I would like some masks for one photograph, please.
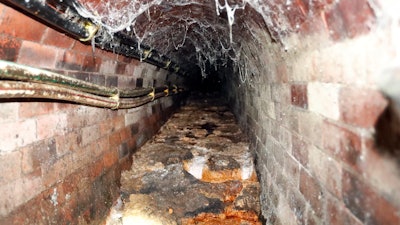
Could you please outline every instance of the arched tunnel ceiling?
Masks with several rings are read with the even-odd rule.
[[[332,0],[220,0],[211,1],[207,0],[147,0],[143,1],[133,0],[79,0],[82,6],[78,6],[78,12],[83,16],[89,18],[102,28],[98,34],[105,40],[110,39],[116,32],[122,32],[136,39],[140,44],[148,46],[176,62],[187,72],[194,74],[200,74],[204,77],[211,71],[220,67],[238,63],[241,56],[243,45],[250,41],[262,43],[261,37],[256,34],[254,30],[264,30],[273,41],[278,41],[289,32],[299,30],[303,25],[307,17],[316,12],[311,11],[318,9],[320,5],[329,5]]]

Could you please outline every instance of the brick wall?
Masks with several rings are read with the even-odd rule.
[[[272,19],[268,34],[263,30],[252,30],[264,43],[247,43],[244,54],[260,68],[247,68],[247,72],[228,80],[225,92],[241,125],[248,133],[252,141],[252,148],[257,155],[257,166],[262,188],[262,211],[268,224],[400,224],[400,173],[399,138],[399,114],[393,113],[392,100],[388,100],[381,92],[386,90],[380,83],[394,67],[398,71],[400,49],[397,42],[400,29],[398,11],[400,4],[395,1],[342,0],[338,1],[290,1],[291,5],[285,5],[289,1],[277,1],[269,7],[288,9]],[[238,71],[234,67],[226,72],[227,76]]]
[[[118,196],[120,171],[130,167],[132,153],[155,133],[173,111],[179,101],[178,97],[165,97],[138,108],[118,111],[84,106],[62,102],[33,100],[19,101],[0,100],[0,194],[0,224],[82,224],[99,220],[106,215],[111,205]],[[175,84],[180,80],[173,75],[167,76],[169,72],[138,61],[98,49],[93,52],[92,47],[70,38],[0,3],[0,59],[54,71],[98,84],[123,88],[141,86],[145,87],[152,86],[155,81],[158,87],[168,82]]]

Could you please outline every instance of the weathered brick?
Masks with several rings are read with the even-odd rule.
[[[43,188],[40,177],[30,177],[26,178],[20,178],[18,179],[0,186],[0,193],[2,193],[2,201],[0,201],[0,216],[4,216],[9,214],[12,211],[36,196],[43,190]]]
[[[100,71],[99,72],[105,75],[112,74],[112,75],[115,74],[117,67],[117,62],[112,60],[102,60],[100,67]]]
[[[323,131],[323,124],[324,124],[323,120],[320,116],[313,113],[300,111],[296,111],[296,116],[298,124],[298,134],[301,135],[303,141],[314,145],[318,147],[322,147],[322,141],[321,134]]]
[[[297,224],[307,224],[305,223],[306,219],[306,203],[303,198],[302,195],[298,189],[289,189],[287,199],[288,197],[288,202],[291,210],[292,210],[295,215],[297,220]]]
[[[104,154],[103,159],[103,161],[105,168],[108,168],[112,166],[116,163],[118,162],[118,153],[117,148],[113,147],[112,146],[111,151],[110,151]]]
[[[72,48],[70,48],[74,51],[80,52],[82,53],[91,54],[93,53],[93,49],[90,43],[83,43],[79,41],[75,41],[73,44]]]
[[[350,212],[349,211],[342,202],[337,201],[336,199],[330,198],[329,198],[327,202],[327,219],[330,225],[362,225],[363,223],[359,220]]]
[[[347,208],[358,218],[366,224],[400,224],[400,216],[396,207],[390,203],[384,198],[380,196],[369,186],[353,174],[347,171],[344,171],[343,176],[343,196],[344,202]]]
[[[21,167],[24,174],[28,174],[41,175],[41,165],[48,165],[52,164],[55,160],[57,156],[56,155],[56,141],[53,139],[48,139],[46,140],[40,141],[25,147],[21,148],[20,150],[22,154],[22,158]]]
[[[324,211],[325,197],[326,193],[325,192],[315,178],[310,175],[312,174],[310,174],[303,169],[300,172],[300,191],[303,195],[304,196],[306,201],[309,202],[313,210],[320,219],[323,215]]]
[[[375,16],[367,0],[342,0],[338,2],[339,6],[343,19],[346,30],[350,37],[354,37],[360,34],[367,33],[375,23]]]
[[[99,72],[99,69],[102,64],[102,59],[99,57],[95,57],[91,55],[86,55],[84,58],[82,65],[82,70],[88,72]]]
[[[333,40],[338,41],[343,39],[347,37],[347,32],[344,24],[343,17],[343,16],[339,8],[338,4],[335,4],[327,10],[322,11],[323,15],[323,19],[325,24],[325,28],[326,28],[330,36]]]
[[[137,65],[130,63],[132,64],[128,64],[125,66],[125,70],[123,74],[122,75],[132,76],[136,77],[138,76],[134,76],[136,69]]]
[[[100,74],[90,74],[89,77],[89,82],[99,85],[104,86],[105,84],[105,76]]]
[[[4,184],[20,178],[21,176],[21,160],[22,156],[20,151],[12,151],[14,152],[9,152],[1,154],[0,155],[0,160],[1,164],[0,165],[0,169],[2,172],[0,175],[0,185],[4,185]]]
[[[80,132],[79,132],[76,131],[65,134],[66,135],[57,136],[56,139],[57,146],[56,147],[58,156],[61,156],[70,152],[76,151],[79,150],[79,146],[81,146],[82,140],[82,136]]]
[[[305,85],[291,85],[291,104],[302,108],[307,109],[308,104],[307,97],[307,86]]]
[[[121,74],[121,75],[125,74],[125,69],[127,65],[126,63],[118,62],[116,66],[116,74]]]
[[[91,126],[90,126],[82,128],[82,139],[81,146],[84,146],[89,145],[95,142],[100,136],[100,130],[98,125],[93,125]]]
[[[131,89],[135,87],[136,86],[134,77],[123,76],[119,76],[118,79],[118,87],[123,88],[131,88]]]
[[[117,87],[118,85],[118,77],[116,76],[106,76],[105,85],[108,87]]]
[[[297,161],[304,167],[307,168],[308,166],[308,145],[304,142],[300,136],[293,134],[292,135],[292,154]]]
[[[56,113],[58,114],[54,114],[43,116],[41,116],[37,118],[37,135],[38,139],[45,139],[51,137],[55,135],[64,134],[66,130],[67,126],[67,114],[63,113]]]
[[[56,68],[61,69],[72,70],[76,70],[78,71],[82,69],[82,63],[83,63],[85,59],[85,55],[82,54],[74,51],[72,51],[67,50],[63,52],[62,56],[60,56],[60,60],[56,62]]]
[[[18,103],[1,103],[0,112],[0,124],[3,123],[8,123],[17,122],[18,120],[18,111],[20,107],[20,104]]]
[[[17,61],[18,63],[27,65],[40,68],[55,68],[58,51],[54,48],[36,43],[28,41],[23,41],[21,47],[18,59]]]
[[[367,128],[372,128],[376,123],[379,117],[387,105],[387,100],[383,97],[381,93],[376,90],[360,89],[358,88],[349,87],[345,88],[342,88],[340,92],[340,109],[341,119],[346,123],[357,126]]]
[[[338,198],[341,198],[341,185],[342,169],[339,163],[318,149],[310,145],[309,151],[309,155],[310,169],[312,173],[321,183],[325,188]]]
[[[32,143],[37,140],[36,125],[36,121],[32,119],[27,120],[15,123],[8,123],[2,124],[2,129],[0,129],[0,140],[8,140],[6,141],[0,141],[0,151],[11,151],[18,147],[21,147]]]
[[[61,48],[68,49],[71,47],[75,40],[67,36],[66,35],[54,30],[55,29],[47,28],[44,34],[43,35],[42,43],[46,45],[49,45]]]
[[[40,41],[45,30],[46,26],[40,23],[9,7],[5,7],[5,9],[3,13],[3,17],[0,24],[0,33],[4,34],[8,34],[12,36],[27,40],[38,42]]]
[[[340,86],[336,84],[321,83],[313,82],[308,84],[307,89],[307,93],[309,110],[320,114],[326,117],[334,120],[338,120],[340,115],[339,110],[339,94]]]
[[[13,61],[13,62],[16,61],[18,56],[21,45],[21,41],[13,38],[1,35],[0,38],[0,57],[2,60]]]
[[[119,146],[122,142],[120,137],[120,133],[119,132],[115,132],[109,136],[109,138],[110,148],[114,148],[113,149]]]
[[[74,161],[72,154],[67,154],[57,159],[56,159],[54,163],[50,164],[43,164],[42,169],[42,173],[43,183],[46,187],[50,187],[59,182],[60,182],[72,172],[73,168],[71,168],[71,164],[72,166]]]
[[[291,102],[291,96],[290,89],[289,85],[281,84],[276,84],[271,86],[272,99],[273,101],[285,104],[287,104]]]
[[[285,162],[284,166],[285,176],[287,176],[288,180],[289,183],[293,185],[293,187],[297,188],[299,184],[300,165],[292,156],[287,153],[282,153],[285,154]]]
[[[357,134],[349,130],[344,128],[337,125],[332,124],[328,122],[324,122],[322,132],[323,130],[322,136],[323,148],[329,152],[331,156],[340,160],[355,168],[358,161],[360,160],[362,143],[360,135]]]
[[[45,115],[54,112],[54,103],[48,102],[22,102],[20,103],[19,112],[19,117],[22,118],[29,118],[41,115]]]

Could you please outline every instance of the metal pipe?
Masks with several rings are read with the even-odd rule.
[[[65,87],[76,90],[90,93],[98,95],[111,97],[117,94],[121,97],[134,97],[146,95],[152,92],[153,88],[139,88],[127,90],[120,90],[116,88],[111,88],[98,85],[70,77],[48,71],[1,60],[0,61],[0,79],[4,79],[20,81],[26,81],[40,83],[50,83],[58,86]]]
[[[90,20],[79,15],[74,6],[80,6],[81,4],[75,0],[62,1],[34,0],[5,0],[5,2],[18,8],[45,22],[53,27],[57,28],[83,42],[92,40],[99,28],[99,27]],[[144,61],[182,76],[185,74],[175,62],[173,62],[167,57],[160,54],[155,50],[147,46],[142,44],[139,51],[137,40],[121,32],[119,32],[114,35],[113,40],[108,43],[103,43],[100,37],[95,40],[96,45],[107,50],[130,57],[143,60]]]
[[[82,104],[90,106],[100,107],[114,109],[124,109],[137,107],[162,97],[167,96],[165,92],[161,92],[157,93],[153,96],[148,95],[134,98],[126,98],[122,99],[111,97],[98,96],[93,94],[87,93],[53,85],[40,83],[31,83],[16,81],[0,81],[0,99],[32,98],[47,99],[60,100]]]
[[[127,90],[121,90],[117,88],[109,88],[59,74],[47,71],[0,60],[0,98],[41,98],[68,101],[93,106],[115,109],[130,108],[142,105],[164,96],[178,93],[178,89],[175,85],[171,88],[167,86],[157,87],[142,88]]]

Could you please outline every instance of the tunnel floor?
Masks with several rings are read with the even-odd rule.
[[[165,225],[180,224],[184,225],[195,224],[220,224],[239,225],[261,224],[258,216],[260,212],[259,197],[259,185],[256,173],[254,169],[254,161],[246,137],[240,130],[233,115],[223,103],[221,99],[197,98],[190,98],[186,105],[173,115],[154,137],[134,154],[131,170],[123,172],[121,180],[121,196],[118,202],[112,209],[107,219],[106,224],[114,225],[119,224],[161,224]]]

